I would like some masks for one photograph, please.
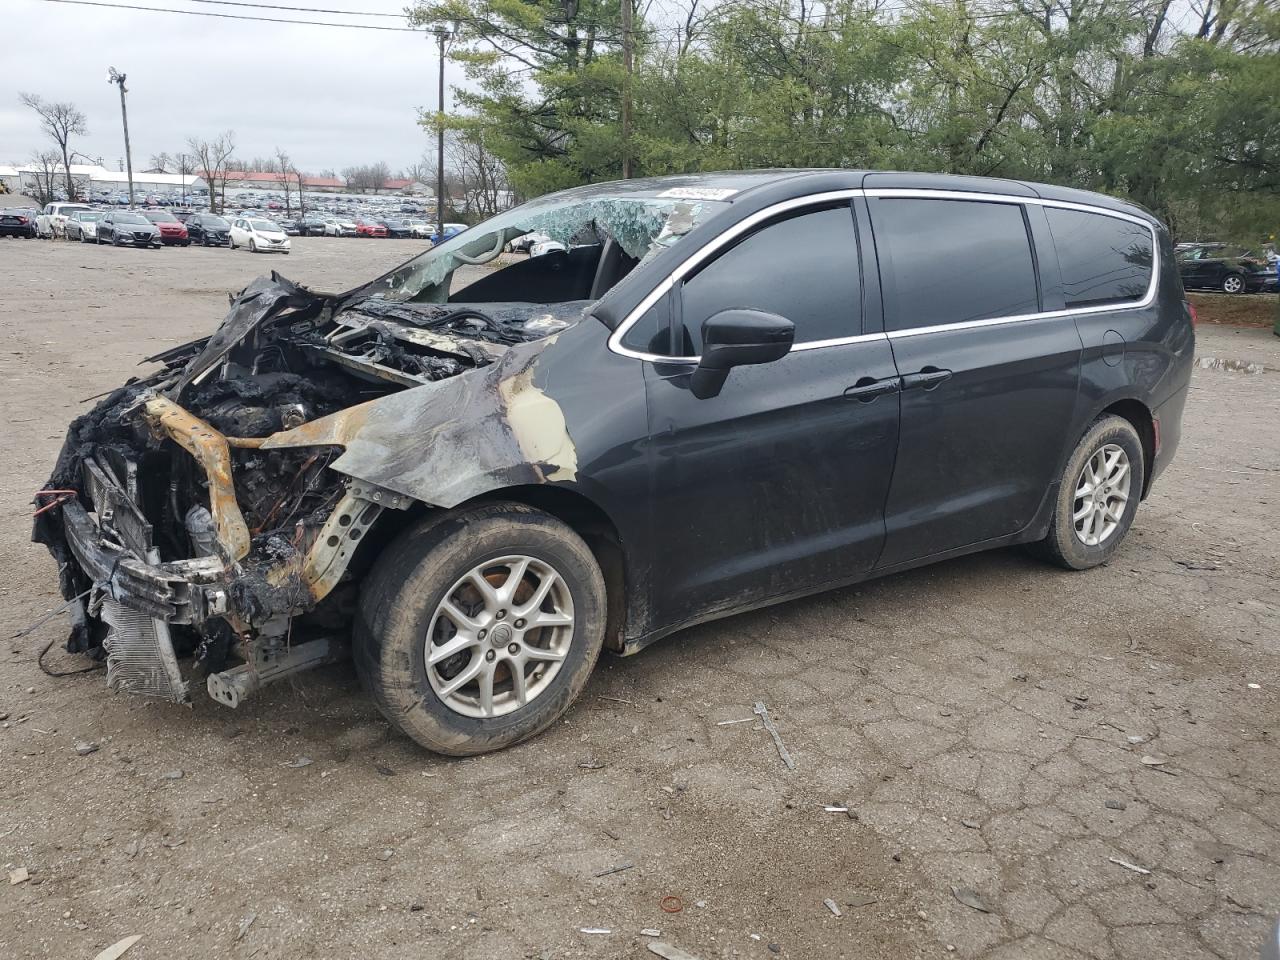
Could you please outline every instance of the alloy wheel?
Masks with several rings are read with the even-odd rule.
[[[1131,472],[1129,459],[1123,448],[1116,444],[1106,444],[1094,453],[1086,463],[1078,479],[1073,502],[1073,524],[1076,536],[1085,546],[1099,546],[1114,534],[1124,517],[1130,495]]]
[[[424,657],[429,683],[441,702],[457,713],[474,718],[495,718],[522,708],[546,691],[561,669],[572,643],[575,624],[572,597],[565,579],[548,562],[521,554],[485,561],[464,574],[445,593],[428,626]]]
[[[1232,274],[1225,278],[1223,282],[1223,290],[1228,293],[1240,293],[1244,287],[1244,283],[1243,278],[1238,275]]]

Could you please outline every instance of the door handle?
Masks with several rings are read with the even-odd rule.
[[[901,389],[906,390],[916,388],[932,389],[943,382],[951,378],[953,371],[941,369],[931,366],[926,366],[917,373],[905,375],[901,378],[902,384]]]
[[[854,385],[845,389],[843,396],[850,398],[855,398],[863,402],[870,402],[879,396],[896,392],[901,388],[901,380],[897,377],[878,379],[867,377],[862,377]]]

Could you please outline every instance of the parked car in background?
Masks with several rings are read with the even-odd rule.
[[[230,244],[230,222],[219,215],[204,213],[196,213],[188,218],[185,224],[191,240],[204,246],[220,246]]]
[[[375,237],[380,238],[387,237],[387,231],[385,226],[378,221],[370,218],[362,217],[356,217],[355,222],[357,229],[357,236],[374,238]]]
[[[44,238],[60,237],[65,235],[65,226],[68,216],[77,210],[91,210],[91,207],[82,203],[52,202],[47,204],[37,218],[37,235]]]
[[[303,235],[314,236],[321,236],[325,234],[326,230],[326,223],[324,218],[320,214],[312,213],[301,218],[299,224]]]
[[[410,238],[412,234],[411,229],[408,223],[402,220],[393,218],[384,218],[377,221],[386,229],[386,235],[391,238],[404,239]]]
[[[142,214],[135,211],[109,211],[97,224],[97,243],[109,243],[116,246],[161,247],[162,241],[159,229]]]
[[[447,240],[468,229],[469,225],[462,223],[454,223],[446,222],[443,226],[443,239]],[[430,238],[433,244],[443,242],[437,232],[438,225],[433,224],[432,236]]]
[[[326,219],[325,224],[325,232],[327,236],[350,237],[358,236],[358,226],[353,219],[345,215],[337,215]]]
[[[290,252],[290,241],[288,236],[279,224],[262,218],[246,218],[242,217],[232,220],[230,230],[230,246],[232,250],[244,245],[251,252],[275,252],[287,254]]]
[[[27,239],[37,238],[37,223],[38,211],[33,208],[5,208],[0,210],[0,236],[17,237]]]
[[[271,221],[276,223],[285,234],[290,237],[303,235],[302,221],[299,217],[292,219],[282,219]]]
[[[548,241],[550,238],[545,234],[538,232],[529,232],[513,240],[508,244],[508,248],[513,252],[530,253],[533,246],[538,243]]]
[[[388,722],[429,750],[467,755],[506,747],[548,729],[583,690],[603,648],[628,655],[693,624],[996,547],[1025,543],[1058,567],[1084,571],[1117,558],[1141,504],[1176,452],[1194,357],[1194,330],[1166,228],[1142,209],[1100,194],[1023,182],[922,174],[780,170],[672,177],[579,187],[511,209],[347,292],[320,295],[274,275],[250,283],[212,336],[164,352],[160,368],[77,419],[46,488],[58,509],[38,511],[35,539],[50,546],[81,650],[106,645],[107,686],[186,703],[193,678],[219,703],[235,707],[266,683],[336,658],[350,635],[356,669]],[[569,247],[556,257],[499,259],[505,242],[536,227]],[[1120,563],[1059,593],[1121,588]],[[200,666],[183,675],[177,657],[197,654]]]
[[[97,236],[97,223],[106,215],[104,211],[88,210],[79,210],[70,214],[64,226],[65,235],[68,240],[78,240],[82,242],[96,242]]]
[[[540,257],[555,252],[565,252],[568,248],[564,243],[547,238],[532,243],[528,251],[529,257]]]
[[[1184,287],[1194,289],[1211,289],[1233,294],[1261,291],[1275,285],[1275,271],[1270,269],[1264,258],[1255,251],[1224,243],[1205,243],[1186,248],[1177,254],[1178,268]]]
[[[173,245],[190,246],[190,240],[187,228],[172,214],[163,210],[150,210],[145,212],[144,216],[158,227],[163,245]]]

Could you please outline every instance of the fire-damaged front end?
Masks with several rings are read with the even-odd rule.
[[[67,649],[105,655],[110,687],[185,703],[190,693],[178,660],[191,655],[213,698],[234,707],[265,682],[343,656],[354,600],[350,564],[381,513],[409,508],[415,497],[357,477],[377,465],[411,456],[419,469],[430,463],[415,426],[438,431],[494,420],[499,434],[510,420],[512,399],[525,406],[533,383],[521,387],[521,376],[557,334],[580,317],[586,303],[410,304],[371,298],[352,302],[310,292],[274,275],[249,285],[215,335],[150,359],[163,365],[157,373],[121,388],[73,423],[53,475],[37,497],[36,539],[48,546],[60,566],[62,593],[72,602],[73,630]],[[556,457],[530,464],[513,433],[509,463],[488,466],[541,473]],[[450,389],[443,403],[431,390],[464,373],[476,383]],[[344,472],[342,460],[358,436],[366,443]],[[452,477],[463,482],[485,466],[483,457]],[[438,505],[448,506],[452,495],[443,483]]]
[[[115,391],[72,424],[52,476],[37,496],[35,539],[47,545],[58,564],[62,594],[70,601],[73,623],[67,649],[105,657],[110,687],[185,702],[192,679],[202,677],[215,700],[234,707],[264,683],[345,655],[361,576],[384,540],[408,525],[383,517],[389,511],[446,510],[502,489],[578,481],[578,454],[561,401],[571,396],[578,436],[610,432],[585,381],[619,375],[622,361],[605,350],[606,327],[585,315],[612,286],[726,204],[632,186],[612,197],[582,189],[534,201],[448,240],[362,287],[337,296],[315,293],[273,274],[244,288],[213,335],[150,358],[158,370]],[[503,253],[510,241],[530,231],[552,236],[562,248],[546,257],[513,258]],[[643,403],[631,403],[627,416],[643,417]]]

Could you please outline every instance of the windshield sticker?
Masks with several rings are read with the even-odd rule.
[[[688,199],[695,200],[725,200],[740,191],[732,188],[707,188],[681,187],[679,188],[671,188],[657,195],[662,198]]]

